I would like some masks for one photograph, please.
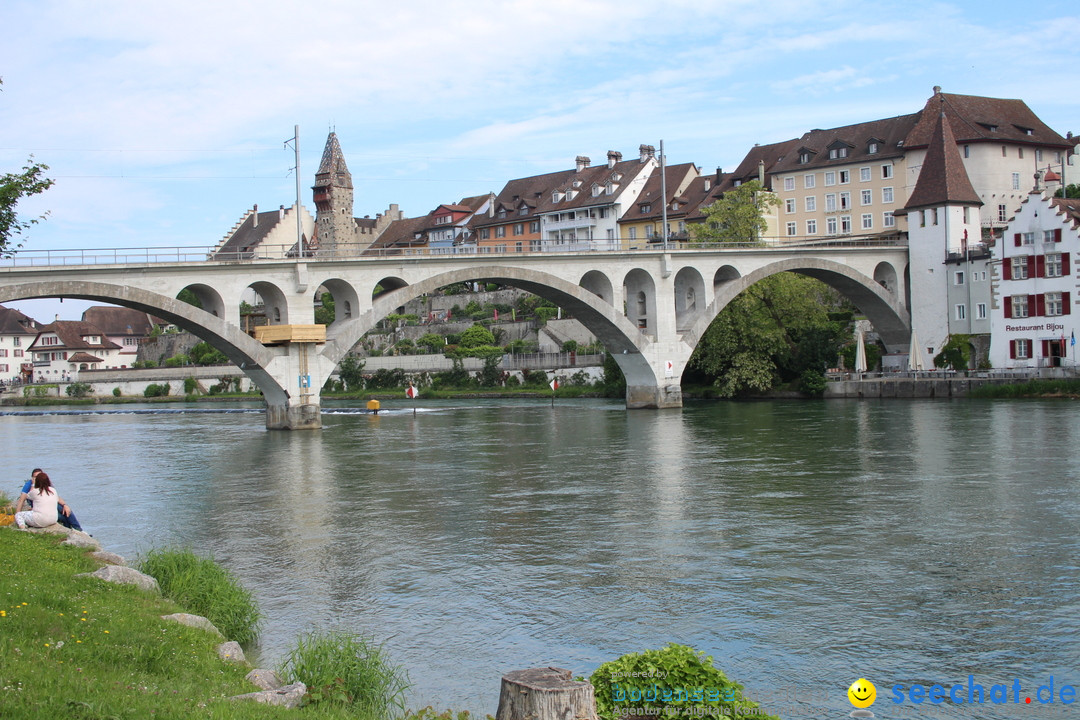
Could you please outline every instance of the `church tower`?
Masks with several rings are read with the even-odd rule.
[[[335,252],[348,252],[357,246],[359,240],[356,222],[353,213],[353,182],[335,133],[331,132],[328,136],[313,188],[313,199],[317,209],[316,220],[318,247],[323,254],[331,255]]]
[[[942,109],[936,121],[919,176],[904,209],[908,217],[909,268],[910,273],[909,304],[912,325],[922,346],[924,367],[933,367],[933,357],[949,339],[951,311],[955,304],[950,298],[950,283],[956,283],[955,270],[964,270],[952,264],[968,256],[969,246],[974,246],[981,238],[980,208],[983,204],[966,171],[949,122]]]

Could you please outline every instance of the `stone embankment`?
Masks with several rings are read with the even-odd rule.
[[[145,592],[160,595],[161,591],[156,579],[128,566],[124,558],[116,554],[102,550],[99,542],[87,533],[66,528],[57,523],[43,528],[27,527],[26,532],[42,534],[62,534],[67,536],[63,543],[90,550],[90,556],[102,563],[102,567],[91,573],[80,574],[74,577],[91,577],[112,583],[134,585]],[[277,673],[271,670],[255,668],[245,678],[260,690],[235,696],[231,700],[248,700],[273,705],[294,708],[301,704],[306,694],[306,686],[301,682],[285,685]],[[225,640],[216,647],[217,653],[221,661],[248,665],[241,646],[236,642],[226,640],[220,631],[206,617],[185,613],[176,613],[168,615],[162,615],[162,619],[205,630]]]

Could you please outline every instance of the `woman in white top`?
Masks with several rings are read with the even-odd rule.
[[[41,472],[35,477],[33,488],[26,493],[21,493],[16,506],[15,521],[20,529],[24,529],[28,526],[39,527],[45,527],[56,523],[58,519],[58,505],[66,505],[53,487],[47,473]],[[28,499],[32,504],[32,510],[22,511],[23,506]]]

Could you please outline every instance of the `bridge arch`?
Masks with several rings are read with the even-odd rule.
[[[289,324],[288,302],[284,293],[276,284],[266,281],[258,281],[251,283],[248,287],[255,292],[263,302],[265,317],[270,325]]]
[[[764,266],[744,276],[732,277],[729,272],[722,283],[715,286],[715,299],[682,337],[690,347],[696,347],[705,331],[722,309],[743,291],[764,278],[783,272],[792,272],[815,278],[834,288],[852,302],[866,315],[886,345],[902,349],[910,338],[910,318],[907,310],[893,293],[876,280],[841,263],[814,257],[798,257],[781,260]],[[718,279],[724,271],[722,267],[715,275]],[[874,275],[882,271],[880,264]]]
[[[653,276],[641,268],[636,268],[629,271],[624,278],[624,283],[626,303],[626,315],[632,324],[643,332],[655,335],[657,323],[656,285]]]
[[[597,296],[607,303],[614,306],[614,289],[610,279],[605,273],[597,270],[590,270],[583,275],[579,283],[581,287]]]
[[[225,318],[226,314],[225,309],[225,304],[219,292],[213,288],[203,283],[195,283],[185,287],[184,290],[188,290],[199,302],[203,310],[219,318]]]
[[[513,286],[552,301],[569,311],[602,342],[607,350],[613,354],[630,383],[655,385],[655,373],[642,352],[649,340],[614,306],[590,290],[546,272],[506,266],[491,266],[450,270],[380,295],[374,301],[371,309],[352,320],[328,330],[327,342],[322,351],[322,357],[335,367],[350,349],[380,320],[407,302],[445,286],[468,281],[484,281]]]
[[[687,266],[679,270],[675,277],[674,284],[674,300],[676,328],[676,332],[685,330],[692,322],[706,302],[704,279],[697,268]]]
[[[329,327],[335,327],[340,323],[351,319],[357,315],[360,307],[360,299],[353,285],[347,281],[339,278],[326,278],[316,289],[316,294],[322,289],[329,293],[334,303],[335,314],[333,323]],[[317,302],[322,299],[317,296],[313,300]]]
[[[288,393],[266,369],[275,356],[273,352],[224,319],[180,300],[146,290],[104,283],[80,281],[45,281],[6,286],[0,286],[0,303],[33,298],[71,298],[110,303],[143,311],[164,319],[194,334],[222,352],[248,376],[262,391],[268,404],[287,404]]]

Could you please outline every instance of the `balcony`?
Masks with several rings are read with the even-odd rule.
[[[578,217],[572,220],[552,221],[546,215],[543,219],[543,231],[555,231],[595,227],[597,223],[595,217]]]

